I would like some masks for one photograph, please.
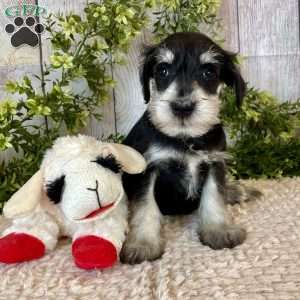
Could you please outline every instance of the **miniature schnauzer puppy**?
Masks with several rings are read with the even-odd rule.
[[[142,175],[123,175],[124,186],[131,205],[130,231],[121,253],[121,261],[133,264],[158,258],[163,254],[164,246],[161,236],[161,226],[164,215],[177,215],[197,212],[199,224],[198,229],[199,238],[202,243],[214,249],[232,248],[242,243],[246,236],[246,231],[233,223],[226,211],[225,204],[235,200],[229,198],[225,175],[225,135],[219,118],[220,104],[219,96],[224,84],[231,87],[235,90],[237,105],[241,103],[245,90],[245,83],[234,61],[236,56],[224,50],[202,33],[175,33],[159,44],[145,49],[144,60],[141,70],[141,82],[145,100],[148,105],[145,113],[132,129],[124,142],[144,155],[147,161],[147,169]]]

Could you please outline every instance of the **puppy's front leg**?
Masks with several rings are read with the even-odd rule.
[[[131,264],[140,263],[146,260],[152,261],[158,258],[163,254],[164,248],[163,242],[161,238],[161,224],[162,216],[156,203],[154,196],[154,185],[156,176],[153,174],[149,180],[143,192],[139,194],[138,199],[133,199],[131,209],[130,230],[127,239],[124,244],[120,254],[120,259],[122,262]]]
[[[213,163],[210,168],[206,181],[203,188],[200,206],[198,211],[199,215],[199,237],[201,242],[205,245],[207,245],[213,249],[232,248],[242,243],[246,237],[246,231],[238,226],[233,224],[226,210],[226,207],[224,201],[225,197],[223,189],[225,181],[224,165],[221,163]]]

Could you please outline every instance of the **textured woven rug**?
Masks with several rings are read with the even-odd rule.
[[[265,195],[259,200],[230,208],[236,222],[243,224],[247,228],[248,238],[244,244],[232,250],[224,250],[214,251],[200,244],[196,235],[195,216],[180,218],[170,218],[164,228],[164,233],[167,238],[167,245],[165,254],[161,259],[151,263],[145,262],[139,265],[131,266],[118,264],[110,270],[100,271],[84,271],[75,267],[72,260],[70,249],[70,241],[66,240],[62,241],[57,249],[38,261],[16,265],[0,265],[0,299],[10,300],[35,299],[93,300],[98,299],[120,300],[125,299],[159,299],[163,300],[180,299],[184,300],[227,299],[253,300],[268,299],[277,300],[300,299],[300,179],[285,179],[279,182],[275,181],[255,181],[245,183],[259,188]]]

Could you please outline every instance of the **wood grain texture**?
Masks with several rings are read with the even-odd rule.
[[[293,0],[283,1],[281,0],[238,0],[239,29],[240,49],[241,53],[246,56],[280,55],[285,54],[292,54],[299,53],[299,0]]]
[[[87,134],[100,138],[105,138],[111,135],[116,133],[115,120],[115,113],[114,102],[113,93],[109,93],[111,94],[110,100],[101,106],[98,110],[98,111],[102,116],[102,120],[100,121],[94,119],[90,121],[89,127],[85,130],[83,131]]]
[[[282,101],[287,100],[294,100],[300,98],[300,86],[299,82],[300,74],[300,55],[286,55],[280,56],[251,57],[247,58],[243,63],[242,67],[242,71],[245,77],[250,83],[254,87],[265,90],[270,91]]]
[[[126,65],[122,66],[114,66],[114,76],[117,81],[117,85],[115,89],[116,107],[115,105],[116,113],[116,122],[117,132],[118,132],[126,136],[131,129],[144,112],[146,108],[142,92],[139,75],[139,71],[142,61],[141,52],[144,46],[154,44],[152,32],[154,30],[152,25],[156,17],[150,12],[149,19],[149,23],[142,33],[134,40],[130,48],[126,57]]]
[[[133,43],[128,53],[126,66],[115,66],[114,71],[115,78],[117,81],[117,85],[115,89],[116,103],[116,109],[117,131],[123,134],[127,134],[134,124],[138,120],[145,110],[145,106],[140,83],[139,78],[139,66],[141,58],[140,55],[141,50],[145,41],[145,36],[140,34]]]
[[[240,52],[239,51],[239,34],[238,17],[238,13],[237,0],[226,0],[222,2],[220,9],[219,16],[221,18],[222,22],[223,29],[225,42],[224,46],[226,49],[236,53]]]

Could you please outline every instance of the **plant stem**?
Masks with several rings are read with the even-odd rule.
[[[109,53],[110,59],[110,68],[112,80],[114,80],[113,65],[112,51],[111,48]],[[114,112],[116,113],[116,102],[115,89],[113,86],[112,90],[113,96]],[[115,133],[117,133],[117,128],[116,117],[115,120],[114,125],[115,129]]]
[[[183,7],[183,0],[181,0],[179,1],[179,5],[176,9],[174,13],[174,15],[175,27],[174,32],[177,32],[177,30],[179,23],[180,16],[181,10]]]
[[[91,33],[89,30],[84,36],[83,40],[80,43],[78,47],[75,52],[74,57],[74,59],[76,59],[80,53],[80,52],[82,49],[86,41],[89,37],[91,34]]]
[[[39,54],[40,62],[41,80],[41,87],[44,99],[46,104],[47,104],[47,97],[45,87],[46,83],[45,82],[45,74],[43,64],[43,56],[42,43],[41,34],[38,34],[39,44]],[[46,132],[47,137],[49,134],[49,128],[48,119],[46,115],[44,118],[45,122]],[[40,23],[40,19],[38,15],[36,18],[38,23]],[[35,0],[35,4],[38,5],[38,0]]]

